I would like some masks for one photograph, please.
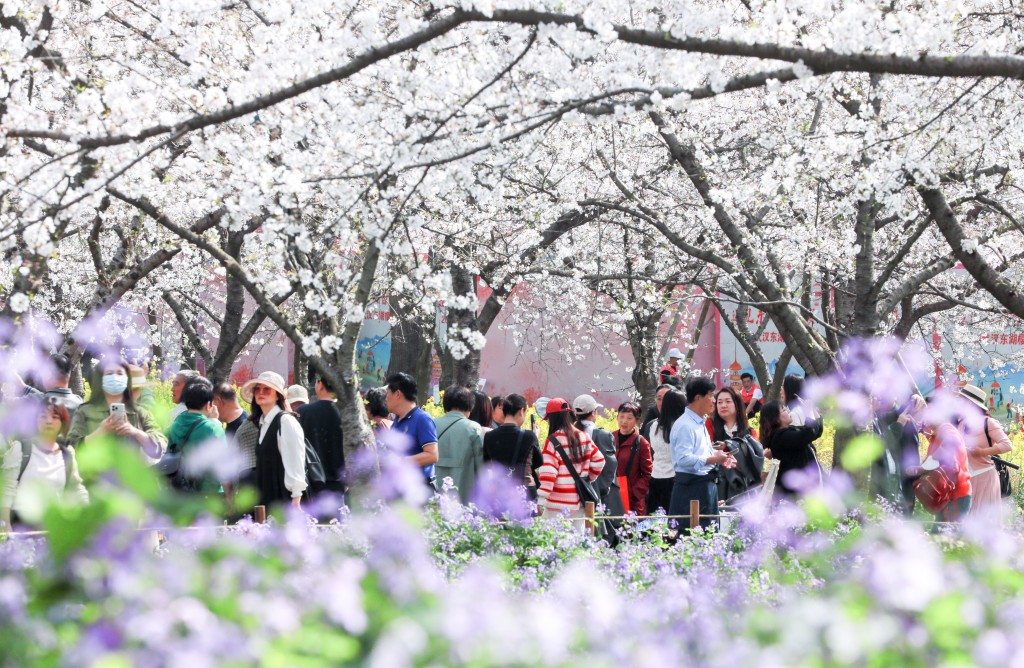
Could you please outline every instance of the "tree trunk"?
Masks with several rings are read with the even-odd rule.
[[[783,381],[786,375],[786,370],[792,358],[792,355],[788,348],[783,350],[778,361],[770,386],[764,389],[765,401],[779,400]]]
[[[82,346],[74,342],[69,338],[60,349],[61,353],[67,356],[71,364],[71,373],[69,377],[69,388],[77,395],[84,398],[85,394],[84,371],[82,362],[83,352]]]
[[[658,326],[660,314],[643,318],[636,314],[626,322],[627,337],[634,359],[634,366],[631,376],[641,408],[644,413],[655,403],[657,388],[659,384],[658,371]]]
[[[414,378],[422,392],[429,390],[431,370],[431,341],[427,334],[428,328],[432,329],[434,325],[433,316],[429,323],[413,308],[400,297],[390,299],[393,325],[391,331],[391,353],[387,371],[388,375],[399,372],[410,373]]]
[[[467,335],[477,332],[476,290],[474,276],[462,266],[452,265],[450,270],[452,279],[452,289],[455,295],[460,296],[472,295],[471,306],[467,308],[456,308],[449,306],[447,310],[447,353],[449,357],[451,383],[475,389],[478,384],[482,351],[473,347],[467,339]],[[452,354],[452,348],[459,348],[462,355],[459,359]]]
[[[156,366],[163,362],[163,349],[162,345],[157,344],[152,346],[152,357],[150,367],[151,371]],[[152,331],[159,328],[159,324],[155,308],[151,306],[147,311],[147,320]]]

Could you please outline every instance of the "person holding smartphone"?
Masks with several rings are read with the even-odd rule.
[[[166,439],[153,416],[145,409],[136,405],[132,394],[130,366],[123,359],[108,357],[97,363],[91,383],[91,398],[76,411],[67,436],[67,444],[75,448],[88,447],[88,442],[107,437],[115,437],[132,446],[137,447],[148,463],[155,464],[160,460],[166,447]]]

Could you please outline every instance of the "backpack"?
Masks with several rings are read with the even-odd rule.
[[[167,449],[156,466],[157,470],[165,476],[173,488],[183,490],[194,490],[197,482],[187,477],[182,469],[182,448],[188,441],[195,429],[202,421],[197,419],[186,433],[181,443],[169,441]]]
[[[311,495],[311,491],[314,485],[322,489],[326,483],[326,477],[322,462],[316,450],[312,445],[308,438],[304,437],[305,459],[305,463],[307,483],[307,489],[304,493],[308,499]]]
[[[69,485],[72,479],[72,460],[70,456],[66,445],[58,443],[63,460],[66,478],[65,487]],[[30,461],[32,449],[31,444],[21,443],[22,453],[20,468],[17,479],[19,483],[27,468]]]
[[[928,512],[937,513],[943,510],[954,498],[956,490],[956,480],[940,466],[937,468],[926,472],[913,482],[914,494]]]
[[[324,468],[320,457],[308,438],[303,434],[303,439],[305,455],[305,471],[307,484],[307,488],[303,493],[304,497],[308,500],[319,491],[325,487],[326,483],[326,477]],[[285,414],[283,412],[274,419],[278,420],[278,438],[280,443],[281,426],[280,422]]]

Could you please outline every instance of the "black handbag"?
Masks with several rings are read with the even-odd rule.
[[[1013,495],[1013,490],[1010,472],[1010,467],[1019,471],[1019,466],[1013,464],[997,456],[993,456],[992,460],[998,476],[1001,497],[1005,498]],[[992,447],[992,442],[988,427],[987,418],[984,428],[989,447]]]
[[[592,484],[588,481],[582,478],[576,470],[570,459],[556,439],[549,437],[549,439],[554,445],[555,449],[568,469],[574,479],[577,493],[581,503],[592,502],[596,504],[600,503],[600,497]]]
[[[994,463],[998,476],[1000,487],[1000,491],[1001,497],[1008,497],[1012,495],[1013,491],[1010,473],[1010,464],[1003,459],[993,458]]]

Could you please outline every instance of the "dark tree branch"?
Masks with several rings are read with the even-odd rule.
[[[1018,317],[1024,318],[1024,299],[1019,290],[999,274],[982,256],[979,248],[969,252],[965,247],[967,237],[941,191],[936,188],[919,186],[917,190],[955,256],[976,281],[1009,311]]]

